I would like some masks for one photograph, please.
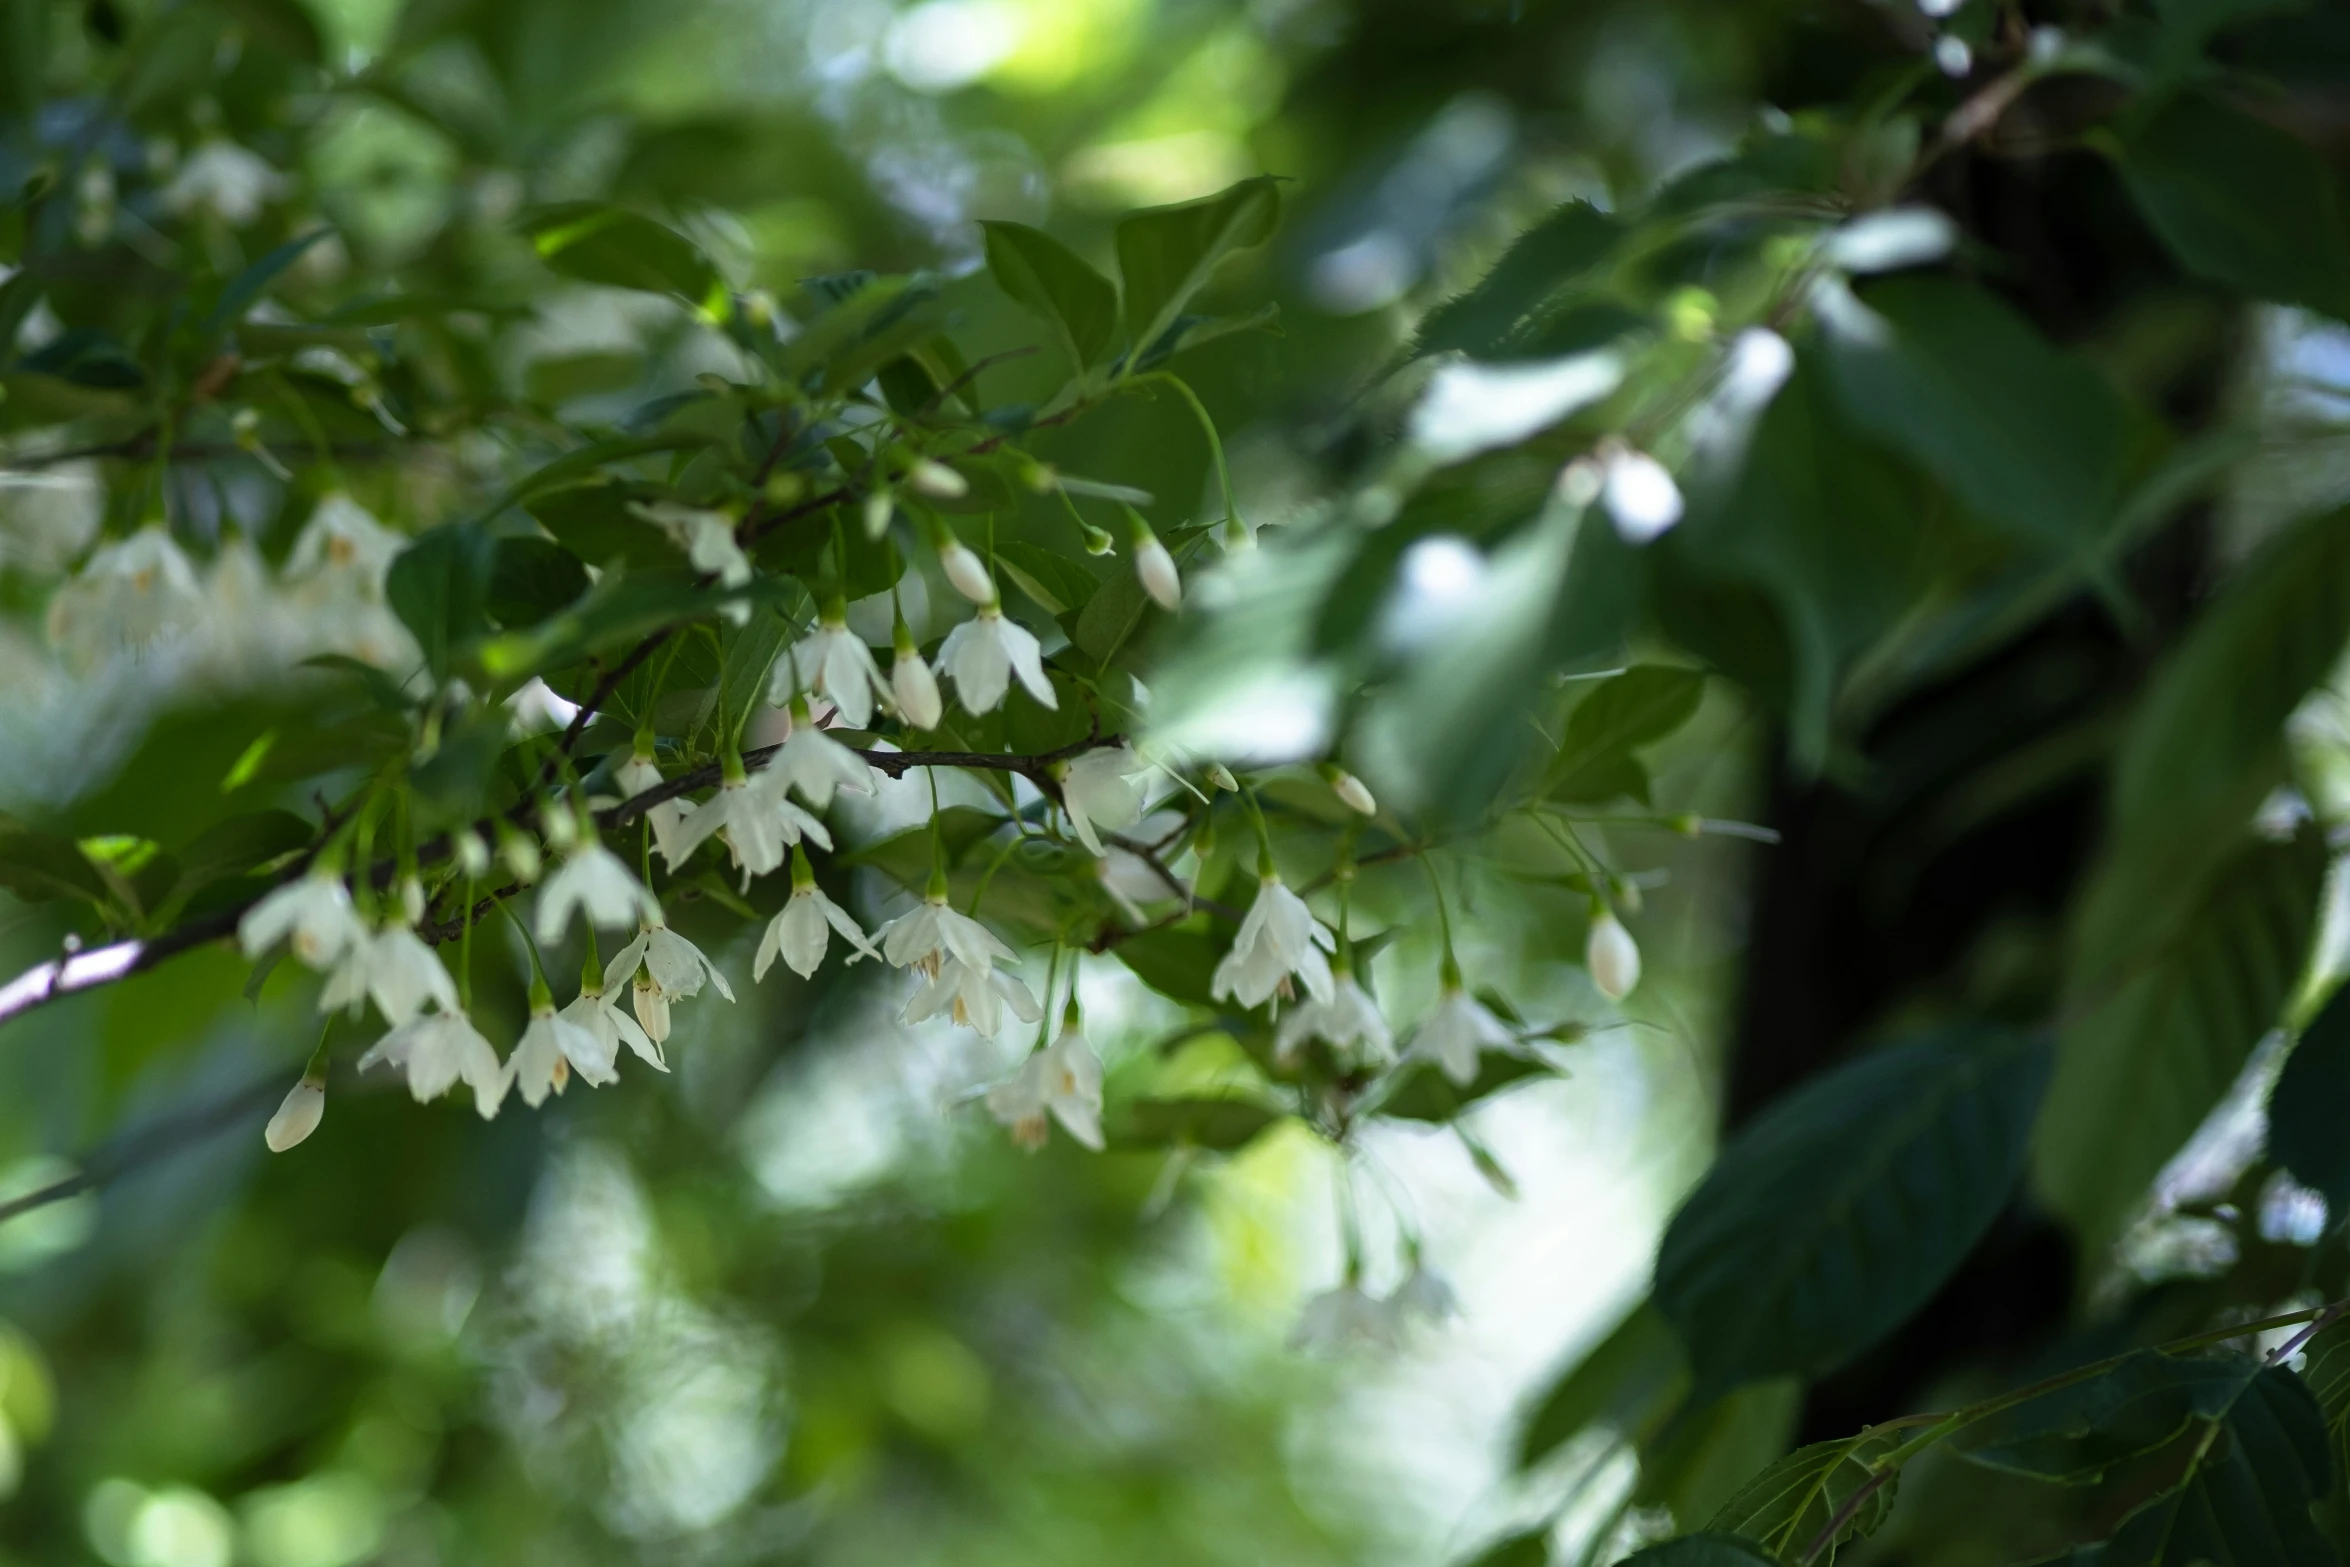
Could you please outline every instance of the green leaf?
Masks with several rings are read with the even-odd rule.
[[[2188,271],[2210,282],[2275,301],[2302,305],[2350,320],[2350,228],[2340,187],[2317,150],[2269,124],[2201,97],[2179,95],[2130,124],[2121,138],[2122,178],[2150,224]]]
[[[1116,225],[1115,246],[1124,287],[1123,311],[1131,355],[1137,355],[1158,341],[1227,255],[1264,243],[1278,223],[1280,203],[1276,181],[1269,175],[1243,181],[1213,197],[1131,213]]]
[[[1284,1113],[1244,1100],[1232,1098],[1187,1098],[1179,1099],[1143,1099],[1131,1102],[1113,1120],[1106,1135],[1112,1146],[1124,1148],[1194,1147],[1218,1151],[1238,1150],[1282,1118]]]
[[[244,313],[277,278],[315,244],[332,233],[332,229],[322,227],[282,243],[245,268],[225,287],[206,320],[206,330],[214,330],[240,320]]]
[[[31,118],[43,103],[53,7],[44,0],[0,0],[0,120]],[[0,338],[0,348],[13,346],[13,334]]]
[[[2112,1466],[2159,1450],[2178,1439],[2194,1421],[2222,1415],[2239,1394],[2254,1364],[2240,1356],[2167,1354],[2151,1349],[2133,1354],[2094,1377],[2017,1405],[1968,1429],[1952,1444],[1963,1456],[1980,1465],[2060,1484],[2094,1484]]]
[[[620,561],[633,570],[661,570],[675,567],[678,553],[663,532],[629,510],[631,503],[645,498],[622,484],[600,481],[535,495],[523,508],[577,558],[600,567]]]
[[[326,51],[318,24],[301,0],[214,0],[221,10],[236,21],[245,37],[264,48],[309,65],[320,64]]]
[[[74,897],[102,905],[108,901],[109,889],[103,876],[71,839],[0,819],[0,885],[24,902],[35,903]]]
[[[1708,1531],[1743,1536],[1789,1567],[1804,1561],[1813,1543],[1835,1526],[1815,1561],[1827,1567],[1841,1546],[1874,1533],[1891,1513],[1898,1476],[1877,1481],[1868,1461],[1895,1447],[1898,1438],[1867,1434],[1807,1445],[1770,1466],[1739,1491],[1708,1523]],[[1848,1516],[1836,1521],[1856,1496],[1862,1498]]]
[[[1202,931],[1172,928],[1142,932],[1118,943],[1113,952],[1144,983],[1172,1000],[1205,1007],[1215,1005],[1211,992],[1212,973],[1223,956],[1226,943]]]
[[[1620,221],[1581,200],[1568,202],[1518,238],[1474,288],[1435,307],[1423,318],[1411,349],[1412,358],[1454,349],[1478,359],[1507,358],[1546,302],[1599,267],[1610,256],[1625,231]]]
[[[932,830],[927,822],[838,856],[837,863],[848,865],[870,865],[908,887],[921,888],[933,863]],[[957,864],[972,845],[983,841],[1006,824],[1002,814],[967,806],[948,806],[935,817],[949,866]]]
[[[2350,1321],[2338,1318],[2318,1331],[2305,1346],[2301,1377],[2318,1403],[2329,1435],[2332,1458],[2337,1476],[2350,1477]]]
[[[1717,1392],[1774,1373],[1824,1374],[1868,1348],[1932,1296],[2004,1206],[2021,1168],[2049,1068],[2049,1047],[2040,1035],[1979,1027],[1953,1027],[1868,1053],[1826,1073],[1771,1106],[1732,1141],[1668,1227],[1656,1262],[1656,1306],[1681,1334],[1702,1392]]]
[[[1634,1505],[1665,1509],[1682,1527],[1715,1515],[1764,1467],[1786,1452],[1802,1402],[1801,1384],[1790,1377],[1752,1383],[1713,1400],[1683,1403],[1653,1435],[1639,1444],[1640,1475],[1634,1491]]]
[[[1136,358],[1134,368],[1138,373],[1152,370],[1181,354],[1227,337],[1259,331],[1280,335],[1280,306],[1270,302],[1242,316],[1210,316],[1187,313],[1178,316],[1165,332]]]
[[[1734,1535],[1707,1532],[1678,1537],[1646,1548],[1625,1559],[1619,1567],[1777,1567],[1773,1559],[1746,1540]]]
[[[2350,1212],[2350,1098],[2350,985],[2339,986],[2297,1040],[2269,1096],[2267,1153],[2296,1180],[2323,1193],[2334,1215]]]
[[[432,673],[443,678],[450,672],[455,654],[488,631],[488,598],[495,542],[480,525],[468,522],[442,526],[419,537],[391,562],[384,587],[388,603],[416,640]]]
[[[1506,1536],[1468,1560],[1460,1567],[1546,1567],[1551,1559],[1549,1526],[1543,1526]]]
[[[2094,980],[2073,976],[2057,1067],[2033,1153],[2035,1186],[2093,1247],[2111,1240],[2140,1204],[2149,1184],[2230,1088],[2259,1039],[2280,1021],[2309,948],[2327,856],[2321,837],[2312,831],[2284,844],[2256,843],[2242,850],[2188,915],[2138,949],[2100,967]]]
[[[1106,666],[1119,651],[1133,646],[1145,623],[1159,615],[1137,577],[1131,572],[1122,572],[1098,584],[1097,590],[1088,595],[1069,634],[1072,644],[1095,664]]]
[[[1645,1298],[1561,1377],[1529,1416],[1518,1443],[1519,1467],[1532,1466],[1589,1426],[1604,1423],[1637,1442],[1645,1438],[1680,1405],[1689,1385],[1688,1363],[1670,1326]]]
[[[590,587],[586,569],[578,557],[555,541],[526,534],[497,539],[486,597],[487,612],[502,628],[517,629],[537,624],[579,599]]]
[[[549,269],[581,281],[648,292],[674,294],[697,308],[709,304],[723,287],[717,269],[693,242],[663,225],[626,210],[592,202],[573,202],[540,208],[526,215],[519,225]]]
[[[1396,1068],[1379,1100],[1369,1107],[1371,1113],[1393,1118],[1440,1124],[1449,1123],[1478,1102],[1535,1076],[1553,1075],[1550,1066],[1531,1056],[1489,1051],[1484,1054],[1477,1077],[1466,1087],[1454,1084],[1435,1063],[1421,1059]],[[1367,965],[1368,957],[1362,957],[1358,943],[1358,959]]]
[[[1108,349],[1118,326],[1118,300],[1114,284],[1051,236],[1029,225],[1005,221],[983,221],[986,262],[995,281],[1012,300],[1045,319],[1055,330],[1074,370],[1082,373]]]
[[[2325,1416],[2308,1387],[2287,1370],[2271,1366],[2254,1371],[2221,1417],[2208,1423],[2181,1482],[2129,1515],[2108,1541],[2075,1549],[2066,1560],[2074,1567],[2334,1567],[2338,1558],[2312,1519],[2311,1506],[2330,1495],[2334,1479]]]
[[[1626,792],[1645,799],[1646,775],[1635,764],[1627,771],[1631,751],[1667,737],[1694,716],[1704,695],[1705,677],[1701,670],[1645,664],[1598,683],[1571,712],[1558,752],[1545,770],[1544,793],[1568,801],[1604,800]]]
[[[702,585],[690,572],[674,571],[605,578],[579,600],[525,630],[509,631],[480,644],[477,655],[481,668],[496,681],[516,681],[590,657],[678,622],[716,612],[727,602],[756,602],[798,591],[777,579],[760,579],[736,591]]]
[[[1907,453],[1943,480],[1974,513],[2058,555],[2075,555],[2099,537],[2119,498],[2125,451],[2126,417],[2120,397],[2094,369],[2055,350],[2026,319],[1983,290],[1935,277],[1892,278],[1869,289],[1863,299],[1878,319],[1873,330],[1823,332],[1831,372],[1846,415],[1857,425]]]
[[[995,562],[1029,598],[1054,617],[1083,609],[1101,586],[1101,580],[1076,562],[1042,547],[1023,541],[1009,541],[996,545]]]
[[[226,819],[205,830],[178,852],[178,876],[167,897],[155,910],[157,922],[168,922],[203,892],[309,846],[317,832],[310,822],[286,810],[268,810]]]

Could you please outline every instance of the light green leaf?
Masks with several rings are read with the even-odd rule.
[[[1282,1117],[1282,1112],[1237,1098],[1187,1098],[1183,1099],[1141,1099],[1128,1104],[1112,1118],[1105,1135],[1111,1146],[1123,1148],[1159,1148],[1184,1146],[1229,1152],[1245,1146]]]
[[[1118,297],[1113,283],[1051,236],[1028,225],[1001,220],[982,223],[988,271],[1008,296],[1052,325],[1075,371],[1081,372],[1097,361],[1110,345],[1118,325]]]
[[[1734,1535],[1707,1532],[1678,1537],[1646,1548],[1625,1559],[1620,1567],[1777,1567],[1773,1559],[1746,1540]]]
[[[430,670],[438,677],[449,673],[457,652],[488,631],[488,597],[495,542],[479,524],[467,522],[437,528],[419,537],[394,559],[386,577],[385,596],[392,609],[415,638]]]
[[[1718,1398],[1684,1403],[1638,1447],[1640,1475],[1634,1491],[1634,1505],[1664,1509],[1682,1527],[1716,1515],[1762,1468],[1786,1452],[1802,1404],[1802,1384],[1788,1377],[1748,1384]]]
[[[692,241],[659,223],[623,209],[592,202],[572,202],[536,209],[524,217],[520,225],[542,260],[551,270],[586,282],[678,296],[694,307],[709,305],[723,286],[716,268]]]
[[[1474,1104],[1534,1077],[1553,1074],[1545,1063],[1530,1056],[1490,1051],[1484,1054],[1477,1077],[1468,1086],[1456,1085],[1435,1062],[1421,1060],[1397,1067],[1369,1112],[1391,1118],[1438,1124],[1449,1123]],[[1367,965],[1368,960],[1358,943],[1358,961]]]
[[[1213,197],[1131,213],[1116,225],[1115,246],[1124,287],[1123,313],[1131,355],[1137,356],[1160,339],[1229,254],[1264,243],[1278,224],[1280,204],[1277,183],[1270,175],[1247,179]]]
[[[1084,609],[1102,585],[1101,580],[1072,559],[1026,541],[1008,541],[995,546],[995,563],[1033,602],[1055,617]]]
[[[1804,1563],[1814,1542],[1828,1535],[1819,1553],[1809,1559],[1827,1567],[1841,1546],[1874,1533],[1891,1512],[1898,1475],[1879,1481],[1868,1461],[1894,1448],[1899,1438],[1867,1434],[1808,1445],[1771,1465],[1737,1493],[1707,1524],[1708,1532],[1734,1534],[1751,1540],[1787,1567]],[[1857,1496],[1861,1499],[1848,1516],[1836,1521]]]
[[[2051,1061],[2046,1039],[2018,1030],[1951,1028],[1872,1051],[1813,1080],[1774,1104],[1733,1139],[1667,1229],[1655,1267],[1656,1306],[1682,1336],[1701,1391],[1716,1392],[1776,1373],[1820,1375],[1852,1359],[1909,1316],[1949,1277],[2005,1204],[2021,1169]]]
[[[1703,671],[1664,665],[1642,665],[1594,685],[1571,712],[1559,749],[1544,772],[1544,793],[1568,801],[1604,800],[1620,793],[1645,794],[1645,774],[1636,766],[1625,768],[1633,750],[1666,738],[1695,714],[1704,696],[1705,678]]]

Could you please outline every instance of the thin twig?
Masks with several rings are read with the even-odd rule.
[[[136,1169],[232,1126],[262,1108],[283,1091],[286,1073],[275,1069],[233,1095],[205,1107],[121,1134],[87,1158],[78,1173],[0,1204],[0,1223],[101,1187]]]

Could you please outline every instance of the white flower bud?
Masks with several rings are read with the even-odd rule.
[[[490,852],[478,833],[469,828],[455,833],[453,840],[454,855],[464,876],[469,880],[477,881],[486,877],[491,867]]]
[[[904,720],[918,730],[934,730],[943,716],[942,698],[933,672],[918,651],[900,650],[895,658],[891,673],[892,692],[897,706]]]
[[[964,597],[975,604],[984,606],[997,601],[996,589],[985,566],[974,552],[958,541],[950,539],[939,551],[940,564],[951,585]]]
[[[1152,530],[1138,519],[1134,531],[1132,545],[1138,578],[1148,594],[1163,610],[1172,613],[1180,609],[1182,590],[1180,575],[1171,555]]]
[[[421,923],[427,910],[427,900],[420,880],[412,875],[401,879],[398,890],[401,909],[408,923],[413,926]]]
[[[541,819],[550,846],[559,851],[568,850],[578,842],[579,834],[577,818],[571,809],[559,801],[550,800],[542,802]]]
[[[892,516],[893,504],[892,498],[887,491],[877,491],[868,495],[863,505],[863,520],[866,536],[870,539],[879,539],[887,530]]]
[[[942,499],[958,499],[969,493],[969,483],[962,475],[950,467],[931,459],[920,459],[912,466],[907,476],[909,484],[921,494]]]
[[[504,836],[500,845],[500,857],[516,880],[527,885],[537,880],[544,865],[539,847],[535,841],[519,833],[511,833]]]
[[[265,1142],[270,1151],[281,1154],[306,1140],[322,1121],[325,1097],[323,1082],[306,1075],[290,1090],[265,1128]]]
[[[1376,816],[1378,808],[1375,797],[1362,780],[1344,770],[1331,765],[1326,772],[1327,780],[1340,801],[1358,813],[1367,816]]]
[[[1596,988],[1610,1001],[1621,1001],[1635,989],[1640,979],[1641,959],[1636,942],[1611,912],[1603,910],[1592,916],[1586,947],[1586,964]]]
[[[1224,764],[1218,763],[1208,767],[1205,777],[1212,787],[1228,792],[1238,792],[1239,786],[1233,775]]]
[[[1669,471],[1653,457],[1635,450],[1621,449],[1606,457],[1602,501],[1620,538],[1633,545],[1645,545],[1675,525],[1684,513],[1683,497]]]

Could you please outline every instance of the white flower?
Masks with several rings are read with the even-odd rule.
[[[473,1090],[477,1111],[485,1120],[495,1116],[509,1085],[508,1074],[493,1048],[462,1011],[422,1014],[391,1030],[363,1055],[358,1065],[362,1071],[381,1061],[405,1073],[413,1097],[420,1103],[440,1097],[462,1081]]]
[[[1082,1145],[1098,1152],[1105,1146],[1101,1127],[1102,1068],[1098,1058],[1073,1022],[1069,1022],[1050,1044],[1028,1056],[1014,1077],[989,1089],[984,1103],[996,1120],[1010,1128],[1014,1141],[1031,1150],[1042,1148],[1048,1136],[1048,1114]]]
[[[195,209],[209,212],[231,228],[242,228],[258,218],[264,206],[284,191],[285,178],[261,157],[232,141],[216,138],[197,149],[179,168],[161,195],[165,208],[180,215]]]
[[[657,1045],[666,1040],[670,1031],[669,1002],[695,996],[708,981],[730,1002],[735,999],[725,978],[695,944],[670,930],[662,921],[654,919],[616,957],[607,971],[607,985],[616,984],[625,976],[636,975],[637,987],[633,1000],[637,1016],[650,1040]]]
[[[1415,1259],[1406,1277],[1385,1302],[1393,1319],[1400,1323],[1414,1316],[1433,1324],[1447,1321],[1460,1315],[1457,1297],[1447,1281],[1438,1273]]]
[[[614,1051],[608,1050],[597,1034],[558,1014],[548,1001],[534,1007],[527,1026],[506,1068],[527,1105],[537,1109],[551,1093],[561,1093],[573,1068],[592,1086],[615,1081]]]
[[[1132,540],[1132,546],[1137,576],[1146,592],[1163,610],[1172,613],[1180,609],[1182,590],[1180,575],[1171,555],[1155,534],[1137,515]]]
[[[797,688],[820,694],[832,702],[847,727],[862,730],[870,726],[875,692],[889,692],[870,649],[840,618],[821,618],[816,629],[793,646],[788,662],[776,665],[769,700],[780,706],[792,696],[795,676]]]
[[[753,778],[753,785],[778,801],[790,790],[796,790],[814,811],[827,810],[837,790],[868,794],[873,793],[872,770],[860,756],[807,721],[795,721],[792,733]],[[816,841],[829,848],[829,842],[819,835]]]
[[[1292,976],[1302,979],[1315,1000],[1328,1001],[1334,995],[1334,981],[1326,953],[1335,949],[1335,936],[1315,918],[1303,900],[1285,886],[1276,875],[1261,880],[1260,893],[1245,916],[1231,948],[1211,976],[1214,999],[1237,999],[1245,1007],[1255,1007],[1278,994],[1284,999],[1293,998]]]
[[[994,602],[998,596],[985,566],[971,550],[958,541],[951,540],[939,550],[940,564],[951,585],[962,595],[975,604],[985,606]]]
[[[1061,786],[1063,806],[1080,841],[1097,857],[1107,853],[1096,829],[1119,834],[1139,823],[1143,810],[1142,792],[1132,779],[1145,765],[1124,746],[1109,746],[1084,753],[1071,761],[1055,765],[1054,772]]]
[[[785,907],[768,924],[754,959],[754,981],[761,980],[778,955],[802,978],[811,977],[827,952],[830,931],[836,931],[865,956],[878,959],[882,956],[855,920],[810,880],[802,885],[795,876],[795,887]]]
[[[306,1140],[316,1129],[322,1120],[325,1100],[324,1083],[306,1074],[287,1094],[265,1127],[265,1144],[271,1152],[282,1153]]]
[[[306,601],[347,597],[371,601],[380,599],[385,573],[407,541],[383,526],[374,515],[343,492],[335,491],[317,503],[296,539],[283,571],[287,581],[304,589]]]
[[[595,1037],[594,1059],[608,1066],[616,1060],[619,1045],[625,1042],[636,1055],[660,1071],[668,1070],[660,1051],[641,1026],[607,998],[604,990],[583,985],[579,994],[558,1014],[562,1019]],[[585,1062],[574,1059],[592,1083],[606,1080],[588,1074]]]
[[[1487,1049],[1506,1049],[1516,1045],[1515,1037],[1499,1018],[1456,984],[1447,984],[1435,1009],[1422,1021],[1412,1043],[1412,1054],[1437,1062],[1449,1079],[1465,1088],[1477,1078],[1482,1052]]]
[[[1293,1058],[1306,1039],[1318,1038],[1329,1044],[1342,1062],[1353,1064],[1387,1059],[1392,1053],[1392,1033],[1374,1003],[1345,968],[1339,968],[1327,996],[1318,994],[1282,1019],[1276,1037],[1276,1057],[1285,1062]]]
[[[1633,545],[1645,545],[1675,525],[1683,517],[1684,501],[1669,471],[1653,457],[1639,451],[1621,448],[1609,452],[1604,459],[1604,481],[1601,500],[1620,538]]]
[[[1307,1301],[1289,1341],[1293,1349],[1336,1349],[1362,1342],[1389,1351],[1398,1345],[1398,1323],[1389,1305],[1366,1294],[1355,1281],[1350,1280]]]
[[[723,831],[734,864],[741,872],[745,889],[753,877],[768,874],[782,865],[786,849],[808,836],[828,850],[833,845],[823,823],[785,798],[781,786],[762,782],[769,776],[764,772],[756,778],[724,781],[711,798],[696,807],[663,849],[673,871],[715,833]]]
[[[949,960],[983,968],[997,961],[1014,961],[1015,953],[981,923],[952,909],[943,896],[928,896],[922,906],[885,924],[879,932],[883,958],[897,968],[911,967],[932,976]]]
[[[301,877],[272,890],[244,914],[239,923],[239,942],[248,960],[258,957],[281,939],[287,940],[295,957],[312,969],[327,970],[352,947],[364,945],[369,940],[340,875],[316,866]]]
[[[1057,707],[1057,699],[1042,667],[1040,642],[1024,627],[1003,617],[999,605],[984,604],[975,618],[952,628],[942,644],[935,668],[953,678],[960,703],[975,716],[990,712],[1002,704],[1013,674],[1037,702],[1048,709]]]
[[[906,722],[917,730],[934,730],[943,716],[943,703],[933,671],[916,649],[909,645],[897,648],[891,672],[891,686],[897,708]]]
[[[673,865],[685,856],[673,848],[675,831],[689,813],[689,803],[671,797],[647,807],[641,815],[649,825],[656,845]],[[614,772],[614,781],[626,799],[632,799],[664,782],[653,757],[634,752],[630,760]]]
[[[660,915],[659,903],[616,854],[590,838],[570,849],[561,865],[540,890],[535,924],[537,940],[546,945],[560,941],[575,911],[582,913],[593,927],[625,929]]]
[[[1634,939],[1610,911],[1601,910],[1591,919],[1586,948],[1586,965],[1597,989],[1610,1001],[1621,1001],[1637,987],[1641,973],[1641,957]]]
[[[75,578],[60,588],[50,604],[47,624],[51,640],[75,658],[90,662],[117,646],[141,644],[197,623],[204,606],[204,594],[193,565],[161,526],[151,524],[124,540],[99,548]]]
[[[687,556],[697,571],[716,575],[725,588],[738,588],[750,582],[753,568],[735,537],[735,521],[724,512],[686,507],[670,502],[632,503],[630,509],[638,517],[662,529]]]
[[[951,960],[943,963],[908,1001],[901,1018],[910,1025],[943,1014],[991,1039],[1001,1031],[1005,1007],[1023,1022],[1034,1022],[1043,1015],[1035,996],[1020,978],[987,965]]]
[[[653,1045],[657,1056],[671,1029],[669,997],[646,973],[639,972],[632,981],[632,1005],[642,1030]],[[661,1070],[667,1071],[665,1060],[656,1061]]]
[[[446,1012],[458,1009],[458,994],[443,961],[404,923],[397,921],[347,947],[319,1001],[322,1012],[348,1006],[355,1013],[363,1000],[372,998],[387,1023],[395,1027],[413,1019],[429,1000]]]

